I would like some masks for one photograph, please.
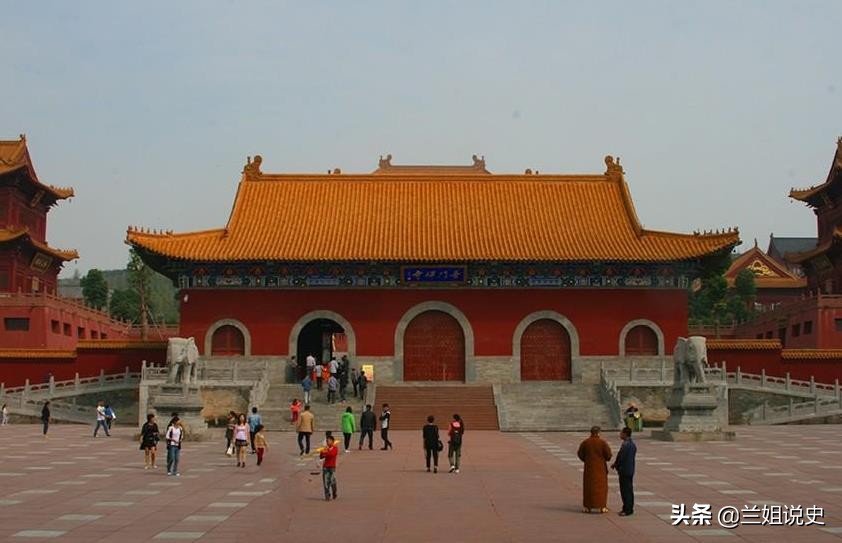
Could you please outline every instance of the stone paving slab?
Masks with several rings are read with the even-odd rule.
[[[756,427],[738,428],[738,440],[730,443],[671,444],[651,440],[645,433],[638,437],[637,510],[634,516],[622,519],[614,513],[621,507],[615,477],[610,478],[608,515],[581,514],[581,466],[574,456],[584,434],[471,432],[466,434],[461,474],[448,474],[443,454],[439,474],[425,473],[419,432],[394,432],[395,451],[354,451],[339,458],[339,501],[325,503],[314,458],[299,458],[292,433],[269,433],[270,450],[264,465],[258,468],[250,455],[246,469],[237,469],[218,444],[185,443],[179,481],[168,479],[162,469],[144,471],[133,428],[114,427],[113,438],[91,438],[89,427],[54,425],[46,442],[37,425],[0,428],[0,450],[26,450],[26,454],[4,455],[0,483],[0,541],[67,541],[131,543],[135,541],[309,541],[319,537],[326,518],[337,519],[336,536],[345,542],[434,542],[667,541],[838,541],[842,536],[842,470],[836,457],[823,454],[838,451],[840,426],[792,426],[785,429]],[[672,504],[685,504],[689,510],[697,503],[734,507],[791,504],[825,507],[824,527],[741,526],[726,531],[714,521],[711,526],[671,525]],[[797,461],[780,452],[780,444],[810,444],[797,450]],[[615,451],[620,443],[613,433],[605,436]],[[158,464],[165,463],[162,449]]]

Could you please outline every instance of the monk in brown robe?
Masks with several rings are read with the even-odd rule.
[[[595,426],[590,429],[590,436],[581,443],[578,449],[578,457],[584,462],[583,483],[583,512],[588,513],[595,509],[602,513],[608,512],[607,504],[608,490],[608,468],[607,463],[611,458],[612,454],[609,445],[600,436],[600,427]]]

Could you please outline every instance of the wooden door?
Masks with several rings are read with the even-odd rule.
[[[546,381],[571,379],[571,348],[569,335],[564,327],[555,320],[547,319],[540,319],[530,324],[524,332],[521,338],[521,381],[531,380]]]
[[[416,316],[407,326],[404,336],[404,381],[465,381],[465,343],[464,334],[458,321],[448,314],[440,311],[427,311]]]

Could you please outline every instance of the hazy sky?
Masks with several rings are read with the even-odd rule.
[[[746,249],[756,237],[765,249],[769,235],[815,235],[815,218],[808,208],[787,198],[789,189],[824,182],[842,127],[842,81],[838,41],[842,2],[405,2],[25,2],[4,0],[0,2],[3,67],[0,78],[0,138],[10,139],[26,132],[38,175],[44,182],[76,188],[77,197],[50,212],[48,238],[53,246],[78,249],[82,258],[65,270],[122,267],[128,256],[124,236],[128,224],[185,231],[225,225],[246,155],[262,154],[264,172],[321,172],[338,166],[345,172],[367,172],[376,169],[378,154],[393,153],[393,163],[470,163],[471,154],[484,154],[491,172],[602,172],[604,154],[620,155],[640,219],[646,227],[679,231],[739,226]],[[324,211],[326,221],[343,215],[340,204]]]

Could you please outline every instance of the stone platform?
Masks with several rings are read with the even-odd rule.
[[[219,541],[308,541],[326,538],[350,542],[518,542],[601,541],[667,542],[724,540],[768,543],[790,541],[838,541],[842,534],[842,464],[838,449],[841,426],[744,427],[737,442],[674,443],[654,441],[645,433],[638,438],[637,513],[625,519],[615,515],[620,503],[615,476],[610,476],[609,515],[581,514],[581,464],[574,454],[584,434],[467,432],[461,474],[424,472],[419,431],[393,432],[394,451],[364,450],[341,456],[338,471],[339,501],[323,501],[320,477],[311,475],[315,460],[299,457],[292,433],[269,433],[270,450],[266,463],[258,468],[250,455],[246,469],[237,469],[217,442],[185,443],[179,478],[165,476],[162,469],[145,471],[137,442],[130,440],[135,428],[115,426],[112,438],[91,438],[92,426],[55,425],[46,441],[35,424],[0,427],[0,541],[131,542],[176,540]],[[824,527],[742,526],[732,530],[711,526],[671,526],[671,504],[684,504],[691,510],[694,503],[710,503],[713,507],[788,504],[825,507]],[[620,441],[613,431],[605,435],[615,453]]]

